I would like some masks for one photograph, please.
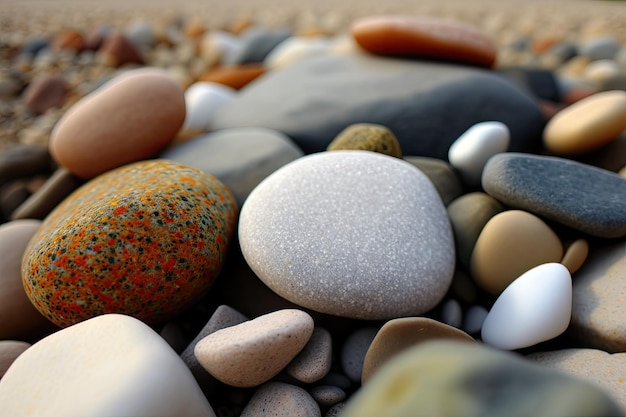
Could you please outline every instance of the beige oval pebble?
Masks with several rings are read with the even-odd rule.
[[[309,393],[302,388],[290,384],[279,382],[268,382],[257,389],[251,399],[241,413],[241,417],[321,417],[321,411],[318,404]]]
[[[310,339],[301,352],[292,360],[286,368],[287,373],[298,381],[306,383],[312,383],[318,381],[329,373],[332,363],[332,341],[330,332],[324,328],[316,327],[314,330]]]
[[[250,387],[257,386],[267,381],[279,373],[304,347],[312,335],[314,325],[312,317],[303,311],[295,309],[284,309],[264,315],[238,325],[219,330],[209,335],[197,343],[194,353],[200,364],[217,379],[226,384],[239,387]]]
[[[426,317],[405,317],[391,320],[385,323],[377,333],[368,350],[363,364],[362,379],[363,384],[385,363],[403,351],[425,341],[439,339],[452,339],[461,341],[474,342],[473,338],[466,333],[456,328]]]
[[[113,80],[75,104],[59,121],[51,134],[49,146],[51,154],[57,162],[79,177],[90,178],[117,167],[133,162],[149,158],[164,147],[173,139],[185,120],[185,104],[183,91],[179,84],[162,70],[151,68],[130,71]]]
[[[562,245],[558,237],[549,226],[536,216],[527,212],[519,210],[509,210],[496,215],[487,222],[477,240],[472,253],[470,264],[471,275],[479,286],[494,295],[498,295],[512,282],[518,277],[535,266],[546,263],[558,262],[562,259],[563,253]]]
[[[2,378],[8,369],[15,360],[25,351],[32,345],[28,343],[20,341],[8,340],[0,340],[0,379]]]
[[[42,336],[45,332],[55,328],[33,305],[28,298],[22,284],[21,267],[21,260],[28,243],[38,229],[41,224],[40,220],[24,219],[5,223],[0,226],[0,340],[14,339],[21,340],[31,340]]]
[[[626,353],[620,353],[610,354],[602,350],[590,349],[579,349],[572,348],[560,350],[531,353],[526,358],[544,367],[560,370],[573,376],[587,380],[603,389],[608,393],[626,410]]]
[[[589,246],[586,240],[582,239],[578,239],[570,244],[566,247],[564,256],[560,262],[562,264],[569,270],[570,274],[572,274],[579,270],[582,266],[587,258],[589,251]]]
[[[546,148],[554,153],[566,155],[585,153],[599,148],[607,144],[617,137],[620,133],[626,129],[626,92],[621,90],[613,90],[594,94],[575,103],[557,113],[548,123],[545,127],[543,141]]]

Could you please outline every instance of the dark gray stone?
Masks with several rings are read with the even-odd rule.
[[[513,66],[500,69],[499,73],[519,86],[538,98],[560,103],[562,97],[560,89],[553,72],[549,70],[537,68],[530,68],[518,66]]]
[[[349,55],[336,55],[310,58],[267,74],[242,90],[236,98],[217,112],[214,121],[215,128],[225,128],[251,126],[271,128],[288,134],[305,153],[323,151],[342,130],[353,123],[375,123],[388,127],[398,138],[404,155],[426,156],[447,160],[449,145],[471,126],[482,121],[502,121],[511,131],[511,151],[534,152],[540,149],[544,118],[535,100],[528,93],[492,71],[450,64],[390,58],[357,53]]]
[[[531,212],[593,236],[608,238],[614,238],[626,236],[626,180],[615,173],[563,158],[514,153],[501,153],[491,158],[483,169],[482,186],[486,192],[506,205]]]
[[[262,62],[269,53],[280,43],[291,36],[291,32],[287,30],[278,30],[272,31],[260,29],[250,29],[242,35],[243,46],[239,52],[233,56],[231,61],[226,64],[241,64],[258,63]]]
[[[13,144],[0,153],[0,184],[13,179],[50,172],[52,168],[52,160],[47,147],[37,145],[21,144]]]

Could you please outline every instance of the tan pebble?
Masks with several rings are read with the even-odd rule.
[[[591,61],[588,57],[582,56],[575,56],[560,67],[557,71],[558,74],[562,76],[566,76],[574,78],[577,78],[582,76],[586,68]]]
[[[268,382],[257,389],[248,403],[241,413],[241,417],[321,417],[320,407],[309,393],[301,388],[290,384],[279,382]]]
[[[621,176],[624,178],[626,178],[626,166],[624,166],[624,167],[620,169],[619,174]]]
[[[525,356],[525,358],[537,363],[543,367],[555,369],[588,381],[604,390],[609,394],[626,410],[626,391],[624,387],[626,383],[626,353],[620,353],[610,354],[602,350],[590,349],[578,349],[573,348],[559,350],[533,353]]]
[[[549,226],[536,216],[527,212],[519,210],[510,210],[498,214],[489,220],[480,233],[473,250],[470,262],[471,275],[478,285],[491,294],[498,295],[512,282],[518,277],[532,268],[541,264],[561,261],[563,254],[562,245],[558,237]]]
[[[0,340],[0,380],[16,358],[32,345],[28,343],[20,341],[8,340]]]
[[[193,18],[185,23],[183,30],[184,34],[191,39],[195,39],[200,37],[206,32],[206,28],[202,22],[197,18]]]
[[[310,338],[314,327],[313,320],[307,313],[296,309],[284,309],[267,314],[241,324],[216,331],[198,342],[194,350],[195,355],[201,365],[217,379],[226,384],[239,387],[250,387],[257,386],[267,381],[279,373],[304,347]]]
[[[233,34],[239,35],[249,28],[253,25],[253,21],[250,17],[246,16],[242,16],[237,18],[225,27],[224,30]]]
[[[578,239],[565,247],[565,253],[560,263],[562,264],[569,270],[570,274],[573,274],[581,268],[587,258],[589,251],[589,246],[586,240],[582,239]]]
[[[286,372],[292,377],[301,382],[308,383],[316,382],[326,376],[330,370],[332,362],[332,341],[330,332],[324,328],[316,327],[315,328],[310,339],[303,349],[289,364],[286,368]]]
[[[363,366],[362,379],[363,384],[382,366],[388,361],[405,350],[425,341],[440,339],[451,339],[470,342],[476,341],[470,335],[456,328],[426,317],[406,317],[391,320],[385,323],[377,333],[366,354]]]
[[[33,112],[37,114],[44,114],[48,109],[62,106],[68,90],[65,80],[61,77],[49,75],[44,75],[34,79],[25,91],[23,96],[26,107]]]
[[[626,92],[622,90],[614,90],[594,94],[562,110],[551,119],[545,127],[543,141],[545,147],[554,153],[568,155],[585,153],[599,148],[607,144],[617,137],[620,133],[626,129]]]
[[[610,59],[601,59],[603,60],[592,61],[586,68],[582,75],[586,79],[598,85],[602,84],[604,82],[614,76],[620,72],[620,68],[618,64],[614,61]]]
[[[81,178],[90,178],[114,168],[150,157],[163,148],[173,139],[185,120],[185,108],[184,93],[179,84],[162,70],[150,68],[130,71],[116,78],[81,100],[65,113],[52,132],[49,146],[51,154],[57,162]]]
[[[21,267],[21,260],[28,243],[40,226],[42,221],[25,219],[4,223],[0,228],[0,340],[16,339],[21,340],[33,340],[43,335],[48,331],[55,328],[48,320],[37,311],[28,298],[22,284]]]
[[[402,157],[400,145],[394,134],[387,128],[381,125],[366,123],[357,123],[349,126],[339,133],[327,147],[327,151],[344,150],[365,150],[384,154],[398,158]]]

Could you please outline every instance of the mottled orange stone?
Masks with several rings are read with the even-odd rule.
[[[230,87],[234,89],[240,89],[258,77],[265,73],[266,70],[262,64],[246,64],[242,65],[220,67],[210,70],[199,77],[199,81],[216,82]]]
[[[29,243],[22,262],[22,280],[28,296],[37,309],[56,325],[65,327],[101,314],[118,313],[130,315],[149,323],[162,322],[188,308],[205,294],[220,270],[235,226],[238,212],[234,198],[228,188],[214,177],[198,169],[169,161],[158,160],[137,162],[108,172],[83,185],[52,211]]]
[[[440,59],[465,63],[490,68],[495,64],[497,53],[497,46],[490,38],[472,26],[456,21],[436,18],[415,16],[379,16],[363,18],[356,21],[351,28],[352,35],[357,43],[366,50],[372,53],[384,55],[421,57]]]

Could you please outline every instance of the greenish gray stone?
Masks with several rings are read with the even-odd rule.
[[[327,150],[331,151],[338,150],[365,150],[380,153],[399,158],[402,158],[402,151],[399,143],[393,132],[384,126],[375,124],[365,123],[357,123],[349,126],[340,133],[329,145]]]
[[[503,417],[532,416],[553,417],[576,416],[580,417],[623,416],[623,410],[604,391],[590,383],[557,371],[539,366],[512,353],[495,350],[483,345],[450,341],[434,341],[421,344],[402,353],[386,364],[358,391],[350,399],[342,412],[341,417],[414,417],[418,416],[439,417]]]
[[[443,160],[429,157],[408,156],[403,159],[410,163],[422,171],[431,181],[435,186],[445,206],[461,195],[463,192],[463,187],[458,176],[451,165]]]

